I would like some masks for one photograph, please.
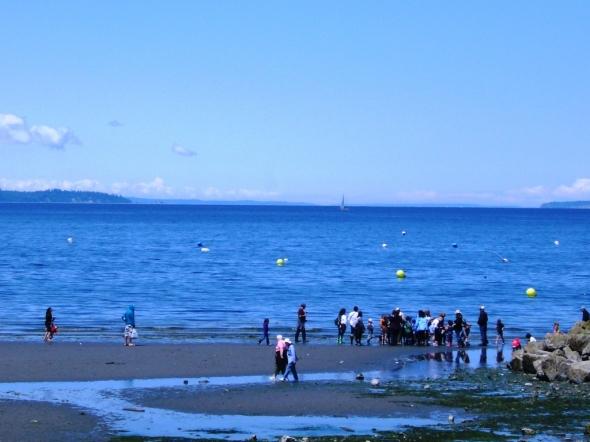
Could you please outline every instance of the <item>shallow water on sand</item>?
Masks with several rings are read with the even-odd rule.
[[[538,336],[549,330],[555,320],[567,329],[579,316],[580,304],[589,305],[590,281],[590,211],[577,210],[414,208],[355,208],[343,213],[332,207],[181,206],[0,204],[0,297],[2,301],[0,339],[39,339],[46,306],[53,306],[60,330],[59,340],[99,340],[120,338],[122,313],[128,304],[135,304],[140,339],[169,341],[254,339],[265,316],[271,318],[271,332],[292,335],[298,304],[307,302],[311,342],[333,342],[335,333],[333,320],[339,307],[360,306],[366,318],[375,318],[397,306],[413,316],[420,307],[450,313],[459,307],[473,324],[480,304],[485,304],[490,315],[490,335],[493,339],[493,322],[500,317],[507,326],[507,337],[531,331]],[[535,286],[539,296],[529,299],[524,291]],[[397,269],[405,269],[407,277],[400,281],[394,276]],[[196,246],[200,241],[211,250],[203,254]],[[275,264],[276,258],[289,258],[282,268]]]

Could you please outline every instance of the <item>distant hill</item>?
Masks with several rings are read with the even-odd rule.
[[[590,201],[567,201],[565,202],[552,202],[541,204],[541,208],[564,209],[590,209]]]
[[[42,191],[33,191],[29,192],[23,191],[14,191],[0,190],[0,203],[84,203],[105,204],[132,203],[129,199],[121,196],[97,192],[75,191],[67,191],[56,189]]]
[[[249,205],[272,206],[311,206],[314,205],[310,203],[296,202],[266,201],[244,200],[209,200],[187,199],[165,199],[143,198],[129,197],[130,201],[135,204],[154,204],[177,205]]]

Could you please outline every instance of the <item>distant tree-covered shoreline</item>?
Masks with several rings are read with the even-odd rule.
[[[75,203],[98,204],[106,204],[131,203],[131,200],[122,196],[98,192],[78,191],[71,191],[55,189],[40,191],[12,191],[0,189],[0,203]]]

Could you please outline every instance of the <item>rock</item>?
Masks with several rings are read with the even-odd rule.
[[[590,423],[587,423],[584,428],[584,434],[586,435],[590,435]]]
[[[548,333],[545,337],[544,341],[542,346],[544,350],[549,351],[554,351],[563,348],[568,345],[568,335],[562,334],[556,334]],[[528,347],[531,343],[527,344],[527,348]]]
[[[254,434],[248,438],[248,441],[253,442],[257,441],[257,437],[256,434]]]
[[[358,380],[362,380],[360,381],[364,380],[364,375],[361,373],[357,373],[355,377],[357,381]]]
[[[581,361],[581,358],[580,353],[571,349],[569,346],[565,346],[563,350],[564,354],[564,357],[569,360],[576,362]]]
[[[579,362],[575,362],[569,366],[568,372],[567,374],[570,381],[578,384],[586,381],[590,381],[590,361],[583,361]]]
[[[452,424],[455,422],[455,417],[453,415],[449,415],[448,417],[448,421],[451,425]]]
[[[512,353],[512,359],[509,366],[511,370],[516,371],[523,371],[523,358],[524,350],[517,350]]]
[[[535,430],[532,429],[527,427],[523,427],[522,429],[521,427],[521,431],[523,435],[534,435],[536,433]]]
[[[375,387],[379,386],[380,384],[380,380],[376,378],[373,378],[370,382],[371,385]]]
[[[590,331],[585,333],[570,333],[568,336],[568,346],[574,351],[578,352],[582,355],[586,355],[590,354]]]
[[[552,354],[552,355],[541,361],[540,367],[541,369],[541,374],[538,378],[550,381],[554,381],[558,376],[560,372],[558,368],[560,363],[566,361],[566,359],[560,356],[556,355],[556,352]]]
[[[552,353],[546,352],[542,352],[545,354],[529,353],[525,351],[522,362],[523,370],[526,373],[533,374],[537,374],[540,369],[540,365],[544,359],[546,359]]]
[[[285,435],[280,438],[279,442],[297,442],[297,439],[293,437],[286,435]]]

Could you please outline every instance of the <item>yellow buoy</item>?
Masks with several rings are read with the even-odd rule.
[[[276,265],[279,266],[284,266],[285,262],[284,259],[280,258],[276,260]]]
[[[396,271],[396,277],[402,279],[406,277],[405,271],[400,269]]]
[[[531,287],[529,287],[526,291],[526,295],[529,297],[536,297],[537,293],[536,289]]]

